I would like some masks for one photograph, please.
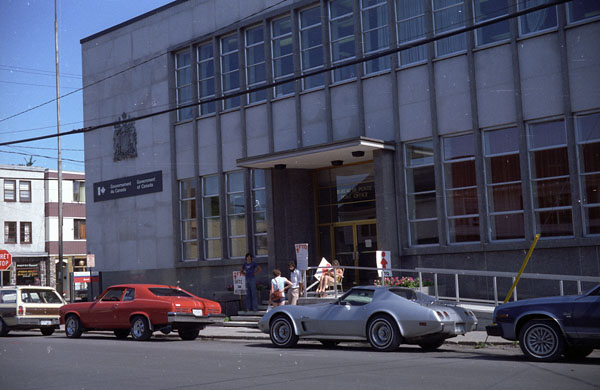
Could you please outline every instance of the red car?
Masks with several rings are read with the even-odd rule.
[[[182,340],[193,340],[197,338],[200,330],[209,324],[222,323],[224,319],[219,303],[195,296],[178,287],[146,284],[124,284],[109,287],[95,301],[66,304],[59,309],[60,323],[65,325],[66,336],[70,338],[79,338],[83,332],[91,330],[112,330],[117,338],[124,339],[131,333],[132,339],[140,341],[148,340],[154,331],[160,331],[167,334],[173,330],[177,330]]]

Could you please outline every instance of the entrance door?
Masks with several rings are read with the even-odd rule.
[[[356,222],[352,223],[336,224],[332,225],[333,233],[333,247],[334,258],[338,260],[342,266],[367,267],[376,267],[375,253],[377,249],[377,238],[376,223]],[[377,271],[346,269],[344,272],[344,289],[357,285],[365,285],[372,284],[373,280],[377,278]]]

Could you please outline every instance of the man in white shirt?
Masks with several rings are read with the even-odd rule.
[[[303,287],[302,276],[300,272],[296,267],[295,262],[291,261],[289,263],[290,276],[290,280],[293,285],[288,289],[287,296],[288,304],[292,305],[296,305],[299,297],[299,292]]]

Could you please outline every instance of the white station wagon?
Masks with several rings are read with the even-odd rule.
[[[65,302],[53,287],[35,286],[9,286],[0,288],[0,336],[6,336],[10,330],[17,329],[21,330],[40,329],[42,334],[47,336],[53,334],[60,324],[58,310]]]

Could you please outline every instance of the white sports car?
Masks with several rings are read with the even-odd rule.
[[[324,345],[333,346],[343,340],[368,340],[372,347],[379,351],[392,351],[397,349],[400,344],[416,344],[426,350],[434,350],[443,344],[444,340],[474,330],[477,324],[477,320],[473,312],[450,304],[437,301],[430,296],[408,288],[394,287],[362,286],[353,288],[334,302],[299,306],[286,305],[277,307],[267,313],[259,322],[259,329],[265,333],[269,333],[272,343],[278,347],[293,347],[300,338],[310,338],[320,340]]]

